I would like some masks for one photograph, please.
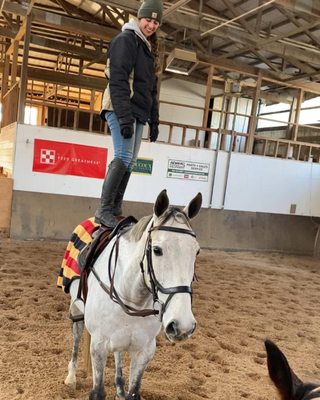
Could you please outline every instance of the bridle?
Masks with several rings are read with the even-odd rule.
[[[115,303],[119,304],[125,313],[131,316],[138,316],[143,317],[153,315],[158,316],[160,322],[162,322],[163,315],[167,308],[169,303],[174,295],[178,293],[189,293],[192,299],[192,283],[188,286],[185,285],[172,287],[167,288],[163,287],[156,277],[152,260],[152,243],[151,232],[159,230],[190,235],[196,238],[196,235],[192,229],[187,229],[163,225],[167,220],[169,216],[158,226],[151,225],[150,229],[149,229],[144,251],[140,264],[140,269],[143,276],[145,285],[152,294],[153,298],[153,309],[137,309],[124,303],[115,289],[114,282],[119,252],[119,241],[120,237],[124,232],[124,230],[120,230],[117,235],[109,255],[108,270],[110,283],[110,287],[103,282],[94,268],[93,264],[91,270],[98,281],[101,287]],[[150,285],[148,285],[145,279],[144,260],[145,258],[147,262],[147,273],[149,277]],[[169,295],[164,303],[160,300],[158,294],[158,292]],[[115,254],[114,267],[112,272],[112,258]],[[181,213],[187,218],[183,212],[179,211]]]
[[[158,305],[159,309],[154,310],[158,316],[160,321],[162,321],[163,315],[166,310],[169,303],[174,295],[178,293],[189,293],[192,299],[192,285],[187,286],[185,285],[171,287],[167,288],[163,287],[156,277],[153,266],[152,257],[152,245],[151,232],[158,230],[173,232],[177,233],[186,234],[196,237],[196,234],[192,230],[174,227],[160,225],[155,227],[151,226],[149,230],[144,253],[142,259],[140,263],[140,268],[144,278],[145,284],[149,290],[152,294],[154,307]],[[144,257],[147,261],[147,270],[149,277],[151,287],[149,287],[145,280],[145,273],[143,265]],[[163,294],[167,294],[168,296],[164,304],[160,299],[158,295],[159,292]]]

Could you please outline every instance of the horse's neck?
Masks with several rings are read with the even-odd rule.
[[[135,303],[135,305],[144,305],[150,302],[151,296],[146,287],[140,268],[140,262],[143,256],[144,246],[143,242],[133,242],[129,241],[124,238],[120,238],[118,256],[113,255],[110,271],[112,276],[114,273],[114,279],[113,283],[116,290],[123,300]],[[110,283],[108,273],[104,273],[109,262],[111,247],[113,243],[111,243],[102,255],[103,261],[101,264],[104,265],[104,271],[102,272],[104,276],[104,281]]]

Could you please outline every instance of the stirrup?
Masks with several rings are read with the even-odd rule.
[[[84,313],[82,313],[80,309],[77,305],[76,303],[79,302],[83,304],[84,307],[84,303],[82,299],[80,298],[78,298],[74,300],[70,307],[69,316],[69,318],[73,321],[71,322],[76,322],[83,321],[84,319]],[[74,307],[77,309],[78,313],[76,313],[73,315],[71,311]]]

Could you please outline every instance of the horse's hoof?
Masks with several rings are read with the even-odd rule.
[[[117,393],[115,397],[116,400],[126,400],[125,393],[124,391],[120,391],[118,392],[117,390]]]
[[[104,391],[105,390],[101,391],[92,390],[89,396],[89,400],[104,400],[106,399],[106,395]]]
[[[64,382],[66,386],[72,390],[76,390],[76,382],[70,382],[68,379],[68,377]]]
[[[118,394],[116,394],[114,398],[114,400],[126,400],[126,397]]]

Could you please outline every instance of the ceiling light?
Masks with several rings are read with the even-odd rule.
[[[198,63],[196,52],[177,48],[176,48],[168,55],[167,60],[165,71],[170,72],[176,73],[184,75],[189,75],[194,69]]]

